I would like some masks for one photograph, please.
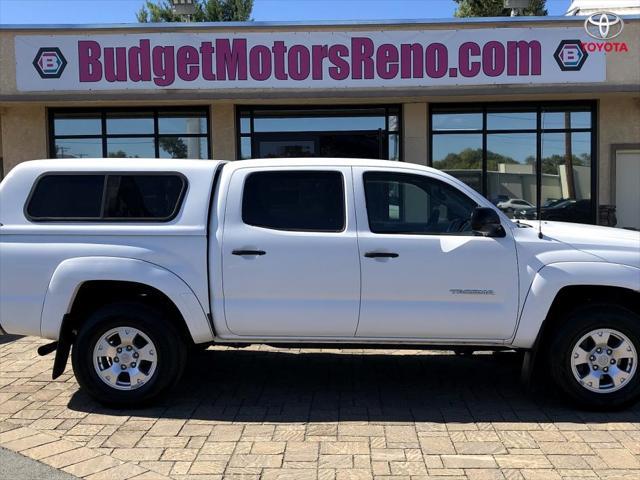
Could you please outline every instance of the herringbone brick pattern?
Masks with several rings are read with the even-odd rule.
[[[43,341],[27,338],[0,345],[0,445],[88,480],[161,479],[290,479],[481,480],[485,479],[540,480],[587,478],[640,479],[640,408],[613,414],[588,413],[570,409],[551,389],[532,396],[519,387],[519,357],[513,353],[481,354],[459,359],[449,352],[394,350],[279,350],[268,347],[253,347],[242,350],[211,348],[194,356],[187,368],[185,377],[173,393],[151,409],[118,411],[105,409],[79,391],[70,371],[56,381],[49,380],[53,357],[39,358],[35,350]]]

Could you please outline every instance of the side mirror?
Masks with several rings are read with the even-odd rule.
[[[486,207],[476,207],[472,213],[470,221],[472,230],[481,235],[487,237],[505,237],[506,233],[503,226],[501,224],[499,215],[494,209]]]

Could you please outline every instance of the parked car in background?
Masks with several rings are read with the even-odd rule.
[[[510,196],[501,194],[490,199],[493,204],[497,206],[499,203],[508,201]]]
[[[473,188],[440,171],[418,165],[385,161],[305,158],[250,160],[240,162],[87,158],[25,162],[13,168],[0,185],[0,332],[46,337],[54,342],[39,349],[40,354],[55,352],[53,378],[63,373],[71,349],[73,370],[80,386],[101,403],[128,406],[149,402],[175,385],[184,370],[188,349],[197,345],[242,346],[248,344],[323,346],[329,345],[404,346],[494,350],[515,349],[525,351],[524,374],[537,370],[554,381],[559,390],[581,405],[603,409],[621,408],[634,402],[640,397],[640,233],[603,227],[544,222],[542,239],[532,222],[513,222]]]
[[[591,200],[588,199],[584,200],[566,200],[546,208],[543,208],[541,212],[541,218],[544,220],[559,221],[581,223],[593,223],[594,220]]]

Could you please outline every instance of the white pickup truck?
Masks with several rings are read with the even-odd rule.
[[[255,344],[323,346],[335,344],[377,347],[386,345],[477,350],[519,349],[525,351],[525,371],[551,378],[567,396],[583,406],[605,409],[619,408],[637,400],[640,394],[640,232],[565,223],[542,222],[540,236],[537,222],[513,222],[482,196],[459,181],[439,171],[417,165],[384,161],[304,158],[232,162],[125,159],[42,160],[19,164],[0,185],[0,330],[55,340],[39,349],[42,355],[56,350],[53,378],[63,373],[72,346],[72,365],[80,386],[101,402],[119,406],[145,402],[168,390],[180,378],[189,348],[202,344],[244,345]]]

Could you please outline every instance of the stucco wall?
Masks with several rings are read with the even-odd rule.
[[[428,127],[428,115],[426,103],[407,103],[403,105],[403,120],[402,124],[403,130],[403,150],[404,161],[418,164],[427,165],[428,155],[427,143]]]
[[[235,108],[233,104],[215,104],[212,109],[211,116],[211,136],[213,148],[213,158],[221,160],[233,160],[237,159],[236,152],[235,113]]]
[[[47,139],[46,114],[45,107],[40,104],[20,104],[18,105],[2,107],[0,113],[2,120],[1,126],[3,167],[5,175],[14,166],[23,161],[36,159],[47,158]]]

